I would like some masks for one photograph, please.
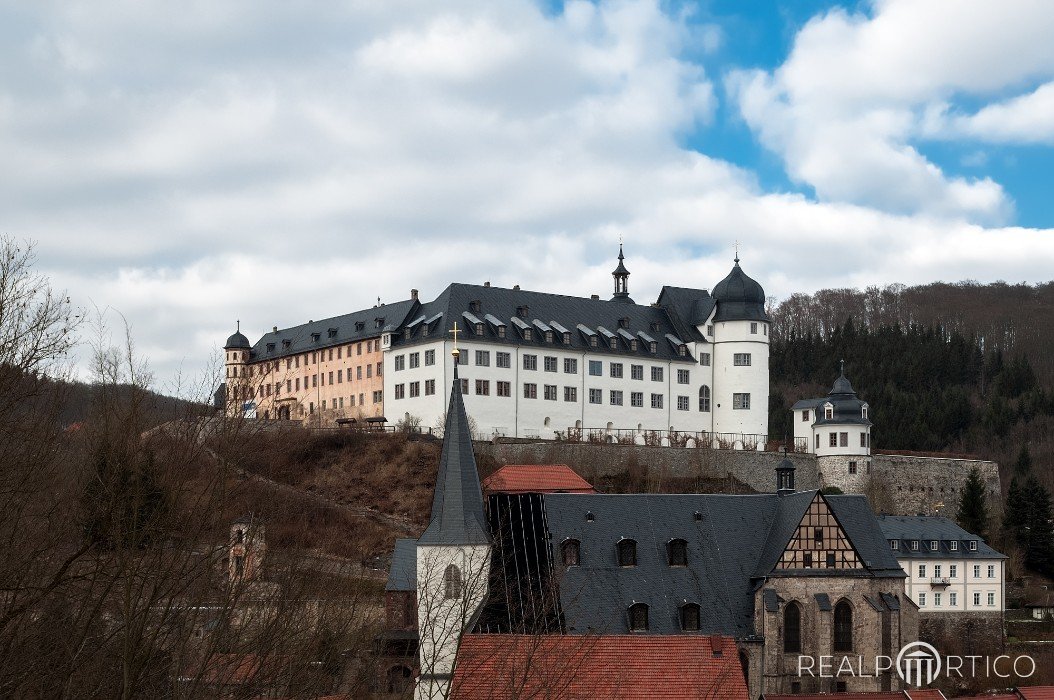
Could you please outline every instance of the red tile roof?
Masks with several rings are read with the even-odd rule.
[[[464,636],[457,658],[450,700],[496,700],[527,697],[548,697],[566,700],[583,700],[601,697],[654,700],[659,697],[672,700],[704,697],[716,700],[749,700],[734,639],[719,636],[545,635],[472,634]]]
[[[901,691],[894,692],[857,692],[835,693],[805,694],[780,695],[768,694],[763,695],[764,700],[882,700],[905,700],[905,693]]]
[[[1054,700],[1054,686],[1042,686],[1022,687],[1020,686],[1016,688],[1019,695],[1026,700]]]
[[[905,693],[910,700],[947,700],[947,699],[943,692],[937,689],[910,689],[905,691]]]
[[[487,494],[500,493],[596,493],[595,489],[585,480],[566,465],[559,464],[555,465],[505,465],[485,479],[482,484],[483,491]]]

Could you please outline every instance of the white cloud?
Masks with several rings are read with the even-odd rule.
[[[942,119],[932,127],[931,136],[946,138],[965,137],[985,142],[1026,144],[1033,143],[1054,144],[1054,82],[1048,82],[1028,93],[988,105],[970,115],[949,115],[947,110],[942,111]]]
[[[728,272],[734,239],[742,242],[745,269],[776,295],[834,285],[972,278],[1044,279],[1054,258],[1054,235],[1047,231],[987,228],[963,220],[1005,218],[1008,198],[990,179],[956,180],[935,169],[908,143],[925,85],[894,99],[895,76],[874,76],[878,98],[832,68],[824,102],[793,74],[817,34],[862,31],[865,18],[829,14],[806,27],[784,71],[737,77],[742,108],[765,142],[785,156],[793,176],[814,185],[821,199],[762,191],[751,171],[683,147],[683,137],[715,117],[716,97],[707,71],[684,56],[711,55],[722,35],[713,27],[689,32],[685,17],[666,15],[658,0],[571,1],[561,14],[547,15],[529,0],[373,3],[200,2],[191,6],[113,0],[36,6],[24,40],[0,43],[0,183],[0,232],[39,240],[43,268],[79,300],[122,310],[161,377],[201,365],[240,319],[251,337],[269,329],[407,297],[412,286],[431,298],[451,281],[483,282],[575,294],[609,294],[616,238],[626,236],[633,297],[649,303],[663,283],[711,287]],[[852,90],[865,92],[866,109],[856,107]],[[822,37],[829,55],[838,50],[836,37]],[[993,90],[1010,78],[985,80]]]
[[[967,96],[983,100],[1038,77],[1054,75],[1054,45],[1048,40],[1054,30],[1054,15],[1048,3],[1031,1],[959,3],[952,0],[882,0],[873,3],[868,14],[852,14],[837,8],[810,21],[797,36],[789,58],[773,73],[741,71],[731,75],[727,83],[746,121],[767,147],[781,156],[792,179],[812,186],[821,200],[859,203],[893,211],[963,217],[980,222],[1007,222],[1013,205],[1001,186],[988,178],[962,178],[945,173],[916,149],[920,138],[936,136],[944,128],[934,124],[933,110],[955,97]],[[1027,120],[1041,121],[1039,100],[979,114],[956,129],[960,135],[996,134],[1038,128]]]

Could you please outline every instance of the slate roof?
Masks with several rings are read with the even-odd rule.
[[[568,465],[505,465],[483,480],[482,487],[485,493],[596,493],[592,485],[567,466]]]
[[[980,559],[1003,559],[1007,557],[986,544],[979,536],[970,533],[948,518],[936,516],[904,516],[882,515],[877,518],[887,547],[891,551],[889,541],[899,540],[899,548],[895,554],[901,558]],[[919,541],[919,548],[916,552],[910,549],[910,542],[914,540]],[[938,540],[938,550],[934,551],[929,548],[932,540]],[[977,541],[977,550],[969,550],[969,541]],[[949,544],[954,541],[958,543],[958,550],[952,551]]]
[[[396,539],[389,574],[385,587],[385,591],[416,591],[416,549],[417,541],[413,539]]]
[[[947,700],[945,695],[939,689],[911,689],[902,691],[837,693],[834,697],[828,693],[806,694],[765,694],[761,697],[765,700],[831,700],[835,698],[839,700]],[[986,700],[991,696],[985,696]]]
[[[640,360],[654,359],[695,362],[690,353],[684,357],[679,356],[675,347],[663,336],[684,330],[676,327],[664,309],[620,301],[610,301],[488,286],[455,283],[450,285],[434,300],[423,305],[414,315],[436,320],[425,337],[418,325],[407,340],[401,333],[393,338],[393,347],[409,346],[449,336],[454,322],[467,331],[458,338],[469,348],[473,342],[482,341],[493,344],[536,348],[542,354],[546,348],[581,351]],[[657,352],[652,355],[646,342],[639,342],[637,352],[632,351],[625,337],[617,334],[622,318],[628,318],[626,330],[638,339],[641,332],[657,340]],[[475,335],[463,316],[467,312],[484,321],[483,336]],[[546,343],[544,334],[534,324],[535,319],[553,327],[556,332],[552,343]],[[612,351],[599,330],[601,326],[618,336],[617,350]],[[585,333],[578,329],[579,324],[602,337],[597,347],[591,347]],[[485,319],[488,314],[506,326],[506,338],[500,338],[493,323]],[[570,331],[570,345],[563,344],[560,332],[553,326],[554,322]],[[524,326],[533,328],[532,339],[524,341],[521,330]],[[526,316],[521,318],[516,311],[520,307],[527,307]],[[479,301],[479,311],[473,311],[472,304]],[[658,330],[652,330],[652,323],[658,324]]]
[[[479,477],[473,454],[471,437],[456,367],[455,367],[444,432],[444,438],[429,525],[418,541],[420,545],[490,544]]]
[[[714,287],[712,295],[717,303],[717,311],[714,321],[734,321],[738,320],[765,321],[770,320],[765,311],[765,292],[761,285],[743,272],[737,257],[733,268],[727,276]]]
[[[394,331],[409,321],[410,313],[421,304],[416,300],[411,299],[383,305],[342,315],[266,333],[252,346],[251,361],[276,359],[304,352],[356,342],[380,336],[385,330]]]
[[[871,421],[863,417],[862,409],[868,403],[858,398],[843,370],[826,397],[800,400],[791,407],[791,411],[810,409],[814,411],[812,426],[828,425],[846,425],[844,424],[871,426]],[[824,406],[827,402],[833,406],[833,417],[829,419],[824,417]]]
[[[598,495],[547,494],[543,498],[546,521],[554,551],[568,537],[580,541],[580,565],[564,569],[560,582],[560,601],[569,633],[620,633],[628,631],[627,609],[634,601],[649,604],[649,633],[680,634],[679,607],[688,601],[701,604],[701,630],[743,638],[753,632],[754,593],[764,577],[782,575],[829,576],[824,568],[782,573],[772,570],[817,492],[809,491],[782,497],[775,495],[656,494]],[[868,568],[857,571],[838,570],[837,576],[903,578],[905,574],[886,543],[865,498],[857,494],[824,497]],[[677,537],[687,542],[688,566],[671,568],[667,562],[666,544]],[[622,538],[637,540],[637,566],[617,567],[616,544]]]
[[[224,346],[224,349],[246,348],[250,348],[250,344],[248,338],[240,332],[240,327],[233,335],[229,336]]]
[[[651,700],[657,697],[679,700],[710,698],[717,700],[747,700],[748,694],[735,641],[726,637],[691,635],[672,637],[628,635],[609,635],[593,637],[558,635],[539,636],[498,634],[468,634],[461,639],[452,683],[451,700],[499,700],[528,697],[548,697],[569,700],[592,700],[596,698],[616,698]]]

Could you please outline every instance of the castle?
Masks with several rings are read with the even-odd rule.
[[[485,285],[451,284],[436,299],[423,303],[415,289],[408,300],[264,334],[254,345],[238,329],[225,343],[227,413],[269,419],[296,419],[320,425],[382,417],[394,422],[441,428],[446,407],[442,389],[451,380],[451,368],[444,362],[456,337],[464,349],[459,362],[462,390],[478,437],[553,437],[587,429],[704,432],[753,445],[763,444],[768,430],[769,359],[769,325],[763,288],[741,269],[737,255],[731,272],[709,292],[703,289],[664,286],[655,304],[637,305],[629,295],[629,272],[620,246],[611,299],[582,298]]]

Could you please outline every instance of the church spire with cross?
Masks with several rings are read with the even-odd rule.
[[[472,448],[472,439],[457,369],[460,351],[457,346],[457,336],[461,331],[455,323],[451,333],[455,340],[451,354],[454,359],[454,372],[444,429],[443,444],[429,525],[419,540],[419,545],[462,545],[489,544],[490,540],[484,512],[481,486]]]

